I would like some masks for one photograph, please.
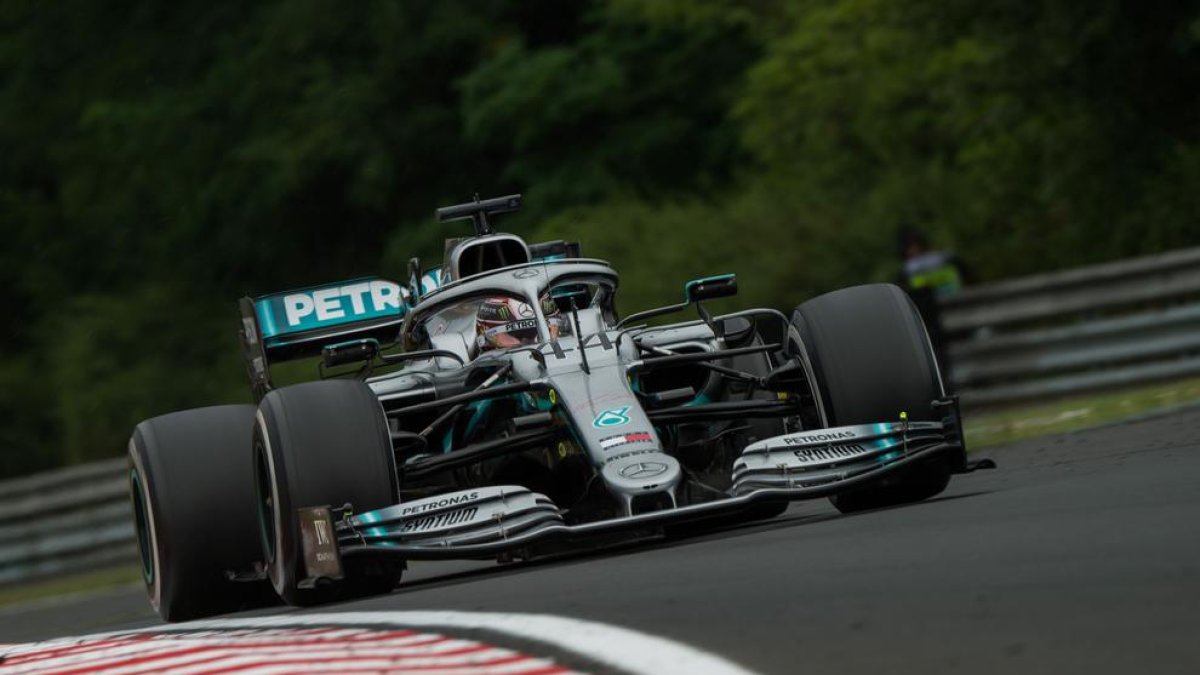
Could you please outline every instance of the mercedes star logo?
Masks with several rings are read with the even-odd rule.
[[[620,470],[620,476],[625,478],[636,479],[649,478],[657,476],[665,472],[669,468],[666,464],[658,462],[642,462],[629,465]]]
[[[512,276],[517,279],[526,279],[539,276],[540,272],[536,269],[532,268],[525,269],[514,272]]]

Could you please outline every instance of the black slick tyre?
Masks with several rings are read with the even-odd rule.
[[[152,607],[165,621],[181,621],[230,612],[273,602],[275,597],[265,582],[233,582],[227,574],[250,572],[260,557],[255,510],[256,501],[250,450],[255,408],[250,405],[227,405],[178,412],[142,421],[135,429],[128,446],[130,492],[143,579]]]
[[[391,561],[359,562],[357,558],[343,560],[345,579],[311,588],[298,587],[305,575],[297,508],[316,506],[338,508],[349,503],[356,514],[398,504],[397,471],[388,428],[380,403],[368,386],[358,380],[327,380],[281,388],[268,393],[260,404],[254,426],[253,451],[257,491],[257,509],[262,553],[274,591],[290,605],[307,606],[390,591],[398,583],[401,566]]]
[[[934,353],[923,322],[905,292],[892,284],[871,284],[842,289],[818,297],[798,306],[791,319],[803,340],[817,380],[829,426],[845,426],[898,420],[902,411],[913,421],[941,421],[931,402],[945,395]],[[937,457],[897,472],[876,483],[832,496],[830,500],[839,511],[850,512],[924,500],[943,491],[948,484],[951,467],[949,457]]]

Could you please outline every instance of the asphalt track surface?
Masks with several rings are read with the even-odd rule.
[[[417,563],[400,589],[388,596],[322,608],[316,611],[444,609],[547,613],[605,622],[689,643],[764,673],[1200,673],[1200,408],[1151,419],[1012,445],[984,453],[999,461],[1000,469],[956,478],[942,498],[911,506],[841,517],[825,501],[797,504],[778,519],[687,538],[639,544],[556,560],[502,566],[486,563]],[[139,589],[122,590],[48,604],[0,610],[0,642],[15,642],[156,624]],[[285,614],[300,610],[277,608],[242,615]]]

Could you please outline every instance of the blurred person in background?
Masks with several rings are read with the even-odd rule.
[[[920,229],[910,224],[904,224],[899,228],[897,236],[898,252],[903,265],[898,282],[913,301],[924,321],[939,362],[942,378],[949,394],[953,389],[948,344],[941,321],[939,301],[959,292],[969,277],[969,272],[952,250],[931,250],[926,235]]]

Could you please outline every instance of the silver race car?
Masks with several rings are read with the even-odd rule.
[[[141,422],[129,443],[131,490],[144,575],[151,602],[165,620],[183,620],[278,600],[303,606],[394,589],[408,560],[460,558],[514,560],[580,547],[779,515],[791,500],[827,497],[843,512],[923,500],[944,491],[951,476],[988,465],[967,461],[956,398],[946,395],[923,323],[902,290],[886,283],[846,288],[809,300],[788,315],[770,308],[713,315],[704,303],[737,292],[734,274],[688,281],[680,303],[619,317],[616,304],[620,276],[607,262],[581,257],[578,243],[531,244],[491,228],[495,215],[519,207],[519,195],[439,209],[441,220],[471,220],[475,236],[450,241],[442,266],[429,270],[410,260],[407,284],[368,278],[242,300],[242,345],[256,405],[227,405],[173,413]],[[276,387],[272,366],[306,358],[319,380]],[[651,320],[691,308],[698,318],[672,323]]]

